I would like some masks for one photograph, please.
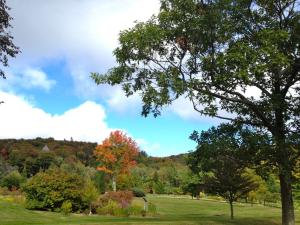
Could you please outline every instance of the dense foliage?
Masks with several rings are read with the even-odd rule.
[[[18,140],[14,139],[4,139],[0,140],[0,177],[2,173],[6,173],[12,170],[10,167],[14,167],[22,174],[27,177],[31,177],[41,170],[46,170],[53,164],[59,166],[64,162],[71,163],[80,161],[84,166],[95,166],[95,158],[93,154],[93,151],[96,146],[96,143],[92,143],[71,141],[57,141],[52,138],[45,139],[39,138],[27,140],[22,139]],[[46,145],[49,151],[42,150]]]
[[[63,205],[66,206],[65,202],[69,202],[72,207],[72,211],[79,211],[83,210],[88,207],[89,202],[84,199],[84,195],[87,190],[85,186],[85,180],[80,176],[75,174],[69,173],[57,168],[53,169],[50,169],[44,172],[40,172],[33,177],[29,179],[25,186],[24,184],[23,190],[26,196],[26,207],[30,209],[55,210],[59,210]]]
[[[230,203],[231,211],[231,217],[233,220],[233,202],[246,196],[249,192],[258,190],[259,183],[256,178],[247,172],[247,167],[255,165],[253,161],[254,157],[250,156],[252,146],[249,146],[249,140],[245,145],[244,140],[250,136],[251,132],[238,129],[231,125],[227,124],[222,124],[216,128],[213,127],[207,131],[203,131],[200,135],[195,131],[191,136],[193,140],[197,141],[198,145],[196,151],[190,153],[189,156],[188,163],[194,173],[206,173],[203,180],[203,185],[206,191],[223,197]]]
[[[106,173],[111,174],[112,178],[113,190],[116,191],[116,177],[123,174],[127,174],[130,168],[136,164],[135,157],[139,154],[139,149],[136,142],[125,134],[117,130],[118,131],[111,132],[109,137],[102,141],[102,143],[96,147],[95,151],[95,155],[99,164],[96,170],[102,171]]]
[[[17,171],[13,171],[9,173],[1,179],[0,186],[7,187],[10,191],[15,190],[20,188],[22,184],[23,183],[25,182],[25,178]]]

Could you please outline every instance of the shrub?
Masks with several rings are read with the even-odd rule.
[[[43,202],[33,199],[26,199],[24,206],[25,204],[25,208],[30,209],[42,209],[44,206]]]
[[[126,208],[131,204],[133,197],[133,193],[130,191],[119,191],[115,192],[108,192],[103,195],[102,196],[100,201],[102,202],[102,206],[105,206],[109,201],[110,200],[117,202],[121,207],[122,208]]]
[[[112,200],[109,200],[107,204],[105,206],[97,208],[97,214],[104,215],[113,215],[115,209],[119,207],[117,202]]]
[[[154,189],[156,194],[166,194],[165,185],[163,183],[159,182],[158,182],[154,184]]]
[[[109,215],[121,217],[128,217],[130,214],[129,208],[122,208],[118,202],[111,200],[110,199],[108,203],[106,206],[97,209],[97,214],[104,215]]]
[[[72,211],[72,203],[70,201],[67,201],[63,202],[63,203],[61,207],[61,212],[66,215],[69,215]]]
[[[157,209],[156,205],[150,202],[148,204],[148,213],[152,215],[156,215],[157,213]]]
[[[181,195],[183,195],[183,193],[182,189],[178,187],[174,187],[173,189],[172,187],[172,194]]]
[[[133,195],[136,197],[145,197],[145,192],[142,190],[137,188],[133,188],[132,191]]]
[[[41,172],[37,174],[33,177],[29,179],[27,183],[24,185],[23,190],[25,194],[27,203],[26,204],[27,208],[32,209],[54,210],[56,208],[61,208],[62,204],[66,201],[70,201],[72,205],[72,210],[82,210],[88,208],[88,204],[84,201],[83,197],[84,187],[85,183],[83,178],[79,175],[73,174],[68,173],[58,168],[50,169],[45,172]]]
[[[129,212],[130,215],[134,215],[137,216],[142,215],[142,211],[144,210],[142,206],[138,205],[133,205],[128,208]]]
[[[25,178],[17,171],[13,171],[7,175],[6,176],[2,178],[1,182],[1,186],[3,187],[7,187],[9,190],[13,190],[18,189],[20,188],[21,184],[25,182]]]
[[[0,195],[9,195],[10,193],[10,192],[7,187],[0,187]]]
[[[141,216],[145,216],[149,212],[150,214],[155,215],[156,213],[156,207],[154,204],[150,203],[148,205],[148,212],[147,212],[145,211],[143,206],[136,203],[132,204],[134,205],[130,205],[133,197],[132,192],[124,191],[120,191],[118,192],[109,192],[105,194],[95,202],[94,201],[93,207],[97,207],[96,212],[101,215],[110,215],[122,217],[127,217],[130,215]]]
[[[113,209],[113,214],[112,214],[113,216],[124,217],[128,217],[130,215],[129,210],[128,208],[124,208],[118,207]]]

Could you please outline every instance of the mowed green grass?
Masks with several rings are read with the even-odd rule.
[[[159,196],[148,196],[149,200],[157,205],[158,209],[159,215],[155,217],[148,217],[144,218],[140,217],[118,218],[106,216],[100,216],[96,215],[92,216],[79,215],[73,214],[69,216],[64,216],[59,213],[35,211],[26,210],[22,205],[5,201],[0,199],[0,225],[70,225],[74,224],[87,225],[99,225],[103,224],[107,225],[124,224],[132,224],[136,225],[143,224],[147,225],[158,224],[183,225],[197,224],[210,225],[280,225],[280,209],[257,205],[252,207],[249,205],[235,205],[235,218],[232,222],[229,218],[229,208],[227,203],[203,200],[193,200],[185,198],[175,198]],[[300,224],[300,220],[297,218],[297,224]],[[300,214],[297,210],[295,214]]]

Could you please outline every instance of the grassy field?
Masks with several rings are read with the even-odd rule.
[[[122,224],[132,224],[136,225],[143,224],[147,225],[158,224],[183,225],[201,224],[206,225],[280,225],[280,209],[261,206],[257,205],[252,207],[248,205],[235,205],[235,220],[231,221],[229,218],[229,208],[227,203],[223,203],[205,200],[200,200],[182,199],[159,196],[148,196],[149,200],[157,205],[159,213],[158,217],[146,218],[137,217],[121,218],[117,218],[106,216],[87,216],[74,214],[69,216],[64,216],[60,213],[33,211],[26,210],[22,205],[6,201],[0,198],[0,225],[70,225],[74,224],[87,225],[98,225],[103,224],[107,225]],[[300,225],[300,221],[298,217],[297,222]],[[298,210],[295,214],[299,214]]]

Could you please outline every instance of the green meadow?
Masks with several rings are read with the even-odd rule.
[[[132,224],[136,225],[141,224],[149,225],[156,224],[185,225],[193,224],[210,225],[277,225],[281,224],[280,215],[282,211],[278,208],[269,207],[260,205],[240,204],[238,203],[234,205],[235,213],[235,219],[230,221],[229,214],[229,207],[227,203],[203,199],[197,200],[182,197],[178,198],[169,196],[157,196],[151,195],[146,197],[157,206],[158,211],[158,215],[153,217],[136,217],[120,218],[108,216],[100,216],[96,215],[90,216],[79,214],[73,214],[66,216],[60,213],[39,211],[34,211],[26,210],[22,204],[12,202],[4,199],[0,199],[0,225],[70,225],[74,224],[87,225],[97,225]],[[296,224],[300,224],[299,211],[296,211]]]

